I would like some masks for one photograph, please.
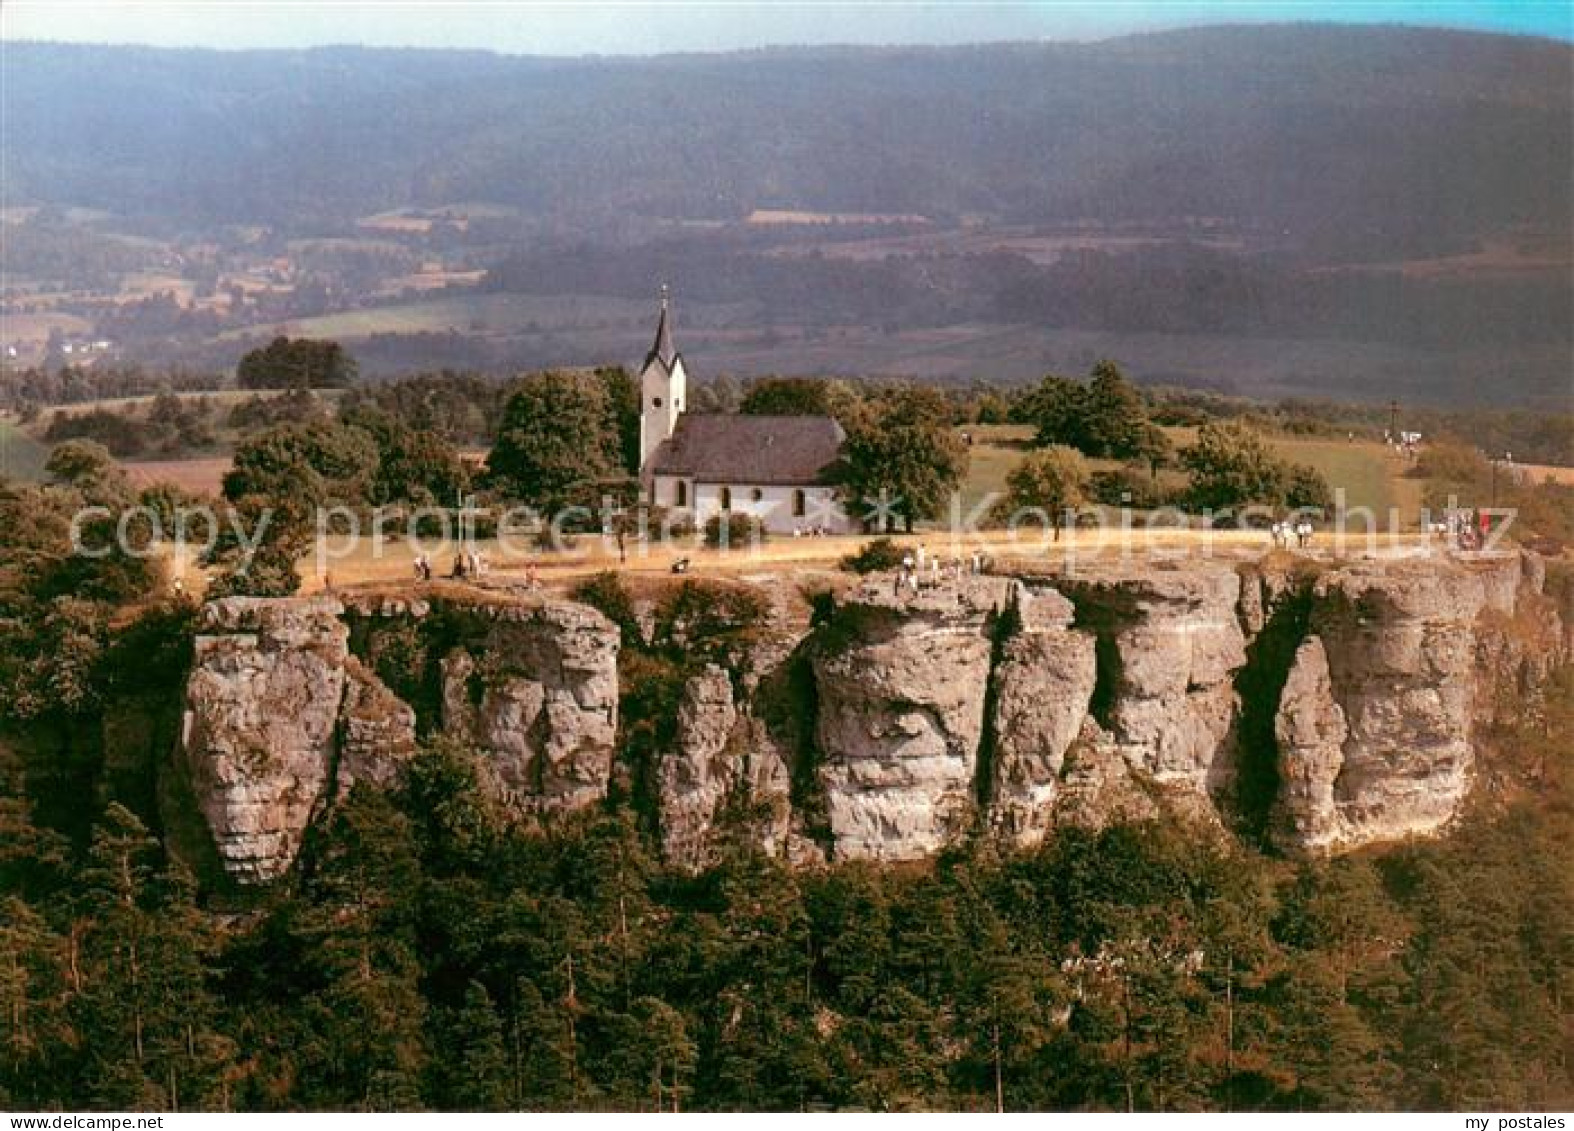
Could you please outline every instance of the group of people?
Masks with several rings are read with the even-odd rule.
[[[893,595],[900,596],[905,592],[916,595],[923,583],[923,576],[926,570],[929,576],[927,584],[931,587],[938,587],[943,580],[959,581],[964,574],[964,561],[959,557],[954,557],[947,563],[942,563],[940,556],[929,554],[921,542],[915,549],[904,554],[900,567],[893,579]],[[983,553],[974,549],[966,566],[975,575],[982,573],[987,563]]]
[[[1450,511],[1442,522],[1431,522],[1428,532],[1435,538],[1447,541],[1462,551],[1477,551],[1483,547],[1491,530],[1490,516],[1486,512]]]
[[[484,555],[477,550],[471,549],[456,554],[448,577],[455,579],[478,578],[485,574],[488,567]],[[428,555],[421,553],[413,560],[413,569],[417,581],[431,581],[433,577],[433,567]]]
[[[1289,520],[1275,521],[1271,527],[1271,536],[1275,548],[1288,548],[1294,538],[1297,548],[1306,548],[1310,543],[1314,530],[1312,523],[1308,518],[1303,517],[1293,522]]]
[[[830,535],[830,530],[822,525],[816,524],[805,528],[795,525],[792,530],[793,538],[808,537],[820,537]]]

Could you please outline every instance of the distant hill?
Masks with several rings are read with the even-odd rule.
[[[716,55],[567,59],[341,48],[296,52],[221,52],[7,43],[0,179],[5,205],[58,205],[7,227],[0,262],[42,291],[97,296],[36,313],[84,316],[134,360],[233,365],[241,336],[321,315],[350,314],[367,373],[440,365],[499,368],[637,357],[655,283],[673,280],[713,371],[844,371],[1020,379],[1110,353],[1145,380],[1207,385],[1245,393],[1531,403],[1567,409],[1574,316],[1574,47],[1562,42],[1427,29],[1288,25],[1204,28],[1089,43],[927,48],[786,49]],[[163,287],[226,288],[237,272],[255,297],[251,315],[185,314],[163,299],[124,305]],[[466,281],[409,317],[380,317],[430,260]],[[637,302],[639,313],[563,319],[534,312],[560,299],[566,311]],[[275,275],[294,289],[270,298]]]
[[[1571,185],[1571,47],[1549,41],[1432,30],[1305,25],[1188,30],[1087,44],[777,50],[709,56],[565,60],[468,53],[333,48],[300,52],[236,52],[7,44],[4,195],[199,221],[331,222],[400,206],[495,200],[539,215],[590,220],[625,214],[694,219],[739,219],[758,207],[951,216],[975,212],[1010,221],[1175,221],[1184,217],[1221,217],[1300,245],[1341,252],[1430,254],[1502,227],[1568,228]]]

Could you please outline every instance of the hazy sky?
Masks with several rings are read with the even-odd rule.
[[[1428,2],[1272,0],[1062,2],[1054,0],[1015,3],[761,2],[704,2],[540,3],[527,0],[190,0],[178,2],[143,0],[0,0],[0,38],[241,48],[357,43],[370,45],[481,48],[511,53],[616,54],[725,50],[777,44],[836,43],[950,43],[1039,38],[1082,39],[1199,23],[1306,20],[1426,24],[1529,33],[1574,40],[1574,5],[1568,0],[1432,0]]]

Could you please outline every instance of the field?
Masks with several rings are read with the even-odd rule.
[[[0,341],[7,342],[44,343],[55,330],[65,336],[85,336],[93,333],[93,324],[85,318],[73,314],[54,312],[36,313],[8,313],[0,318]]]
[[[512,294],[469,294],[293,320],[289,324],[292,335],[351,340],[382,334],[509,332],[527,331],[536,326],[555,332],[580,328],[626,327],[636,323],[643,326],[650,321],[650,303],[622,299],[579,296],[539,296]],[[228,331],[220,337],[231,340],[270,334],[276,328],[271,324]]]
[[[220,494],[224,475],[231,469],[232,460],[228,457],[176,460],[123,462],[122,466],[132,484],[140,488],[161,483],[172,484],[190,493],[216,496]]]
[[[1574,486],[1574,467],[1549,465],[1519,464],[1516,469],[1532,484],[1553,483],[1565,486]]]
[[[1385,523],[1391,509],[1396,510],[1402,527],[1417,524],[1421,498],[1421,483],[1403,476],[1408,465],[1403,457],[1393,454],[1385,444],[1372,442],[1320,439],[1276,438],[1271,443],[1283,458],[1310,466],[1321,472],[1335,492],[1344,489],[1346,509],[1368,507]]]

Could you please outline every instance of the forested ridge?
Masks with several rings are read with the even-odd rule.
[[[310,223],[410,205],[492,200],[541,216],[735,218],[761,208],[1118,222],[1218,217],[1355,254],[1438,253],[1477,233],[1522,225],[1568,229],[1570,50],[1551,41],[1434,30],[1304,25],[1201,28],[1084,44],[1008,44],[950,48],[822,48],[640,58],[561,59],[341,48],[296,52],[213,52],[9,43],[4,194],[18,203],[34,199],[191,221]]]

